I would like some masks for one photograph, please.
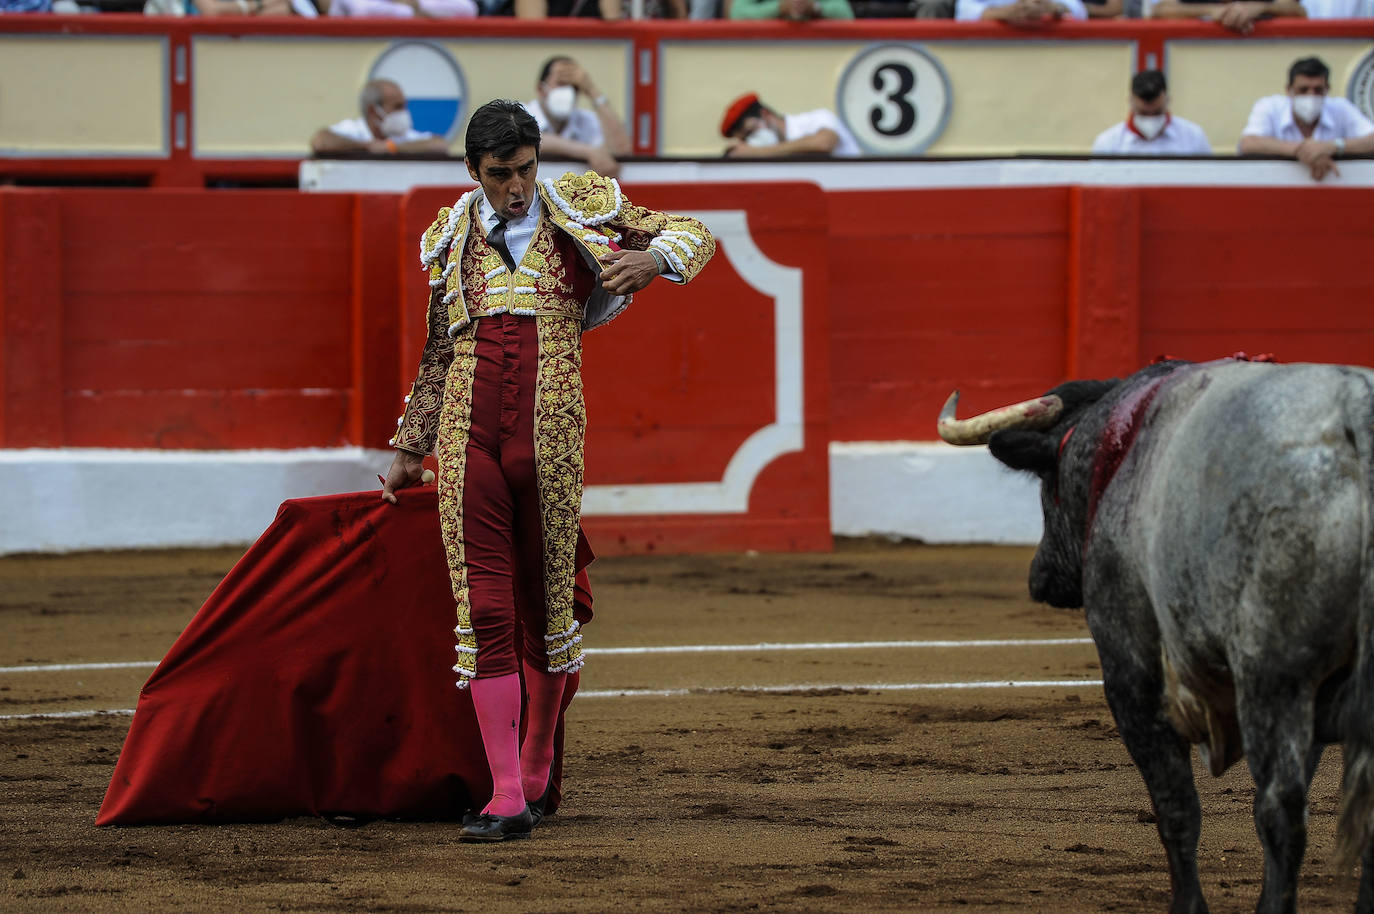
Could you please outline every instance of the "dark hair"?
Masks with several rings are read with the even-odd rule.
[[[1163,73],[1158,70],[1145,70],[1136,74],[1132,80],[1131,87],[1132,95],[1150,103],[1167,91],[1167,84]]]
[[[488,102],[476,110],[469,121],[465,137],[465,155],[475,169],[479,169],[483,155],[491,155],[497,158],[509,158],[519,147],[534,146],[537,157],[540,145],[540,130],[537,123],[521,103],[511,100],[499,99]]]
[[[546,82],[553,67],[560,62],[565,62],[574,63],[573,58],[563,55],[560,55],[552,57],[545,61],[541,69],[538,82],[542,83]]]
[[[747,119],[753,117],[760,117],[766,111],[770,110],[761,102],[756,101],[742,112],[730,125],[727,133],[732,135],[739,126]]]
[[[1291,86],[1297,76],[1320,77],[1329,84],[1329,68],[1317,57],[1306,57],[1295,61],[1289,69],[1287,85]]]

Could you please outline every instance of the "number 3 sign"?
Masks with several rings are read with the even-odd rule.
[[[951,93],[947,76],[934,57],[918,46],[903,44],[884,44],[865,48],[849,63],[840,79],[837,94],[838,114],[868,153],[883,156],[918,155],[941,135],[949,116]]]

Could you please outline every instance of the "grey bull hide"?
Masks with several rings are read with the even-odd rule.
[[[1151,794],[1172,880],[1172,912],[1206,912],[1195,858],[1202,816],[1188,755],[1194,744],[1214,776],[1245,757],[1256,785],[1254,818],[1265,856],[1259,912],[1295,911],[1299,870],[1306,845],[1308,787],[1325,744],[1341,742],[1346,762],[1339,824],[1341,865],[1363,861],[1356,910],[1374,913],[1370,836],[1374,829],[1374,635],[1374,516],[1374,372],[1360,367],[1225,360],[1209,363],[1161,362],[1123,380],[1068,382],[1040,398],[967,419],[955,419],[956,391],[940,416],[940,436],[954,444],[987,443],[995,459],[1040,479],[1045,529],[1030,569],[1031,597],[1058,607],[1083,607],[1101,662],[1106,696],[1122,737]]]

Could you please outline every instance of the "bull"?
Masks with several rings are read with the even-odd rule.
[[[1344,763],[1337,861],[1345,869],[1362,860],[1356,911],[1374,913],[1374,646],[1374,371],[1351,366],[1270,363],[1233,359],[1207,363],[1159,362],[1123,380],[1066,382],[1042,397],[963,420],[956,418],[957,390],[945,405],[937,425],[942,439],[956,445],[986,444],[997,461],[1039,478],[1044,528],[1028,574],[1031,598],[1058,607],[1083,609],[1100,658],[1105,694],[1126,747],[1148,788],[1168,861],[1174,914],[1207,911],[1196,860],[1202,815],[1189,757],[1193,744],[1214,777],[1245,757],[1255,783],[1254,818],[1265,858],[1258,912],[1295,912],[1299,871],[1307,842],[1307,791],[1325,745],[1343,743]]]

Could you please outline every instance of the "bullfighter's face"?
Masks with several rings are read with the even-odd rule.
[[[534,146],[518,147],[511,156],[503,158],[488,154],[480,156],[477,164],[467,158],[466,163],[471,177],[480,183],[487,199],[501,218],[505,220],[522,218],[528,211],[534,193],[537,170],[537,152]]]

